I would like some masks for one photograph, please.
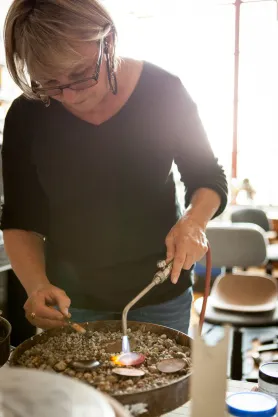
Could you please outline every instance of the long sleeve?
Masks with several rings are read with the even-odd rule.
[[[2,208],[1,229],[18,229],[37,232],[47,237],[48,223],[48,206],[46,197],[39,183],[36,171],[36,168],[32,162],[31,154],[31,136],[28,127],[28,115],[24,103],[25,99],[22,96],[15,100],[9,110],[5,121],[2,151],[2,169],[4,189],[4,203]]]
[[[221,199],[221,203],[219,208],[214,217],[218,216],[225,209],[227,202],[227,195],[228,191],[226,177],[223,168],[219,163],[213,152],[201,121],[195,104],[179,80],[178,81],[175,96],[171,108],[172,115],[175,121],[173,141],[173,146],[174,160],[178,167],[181,177],[186,189],[185,204],[188,206],[195,191],[200,188],[206,188],[211,189],[218,193]]]

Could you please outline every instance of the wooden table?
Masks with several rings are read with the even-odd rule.
[[[254,385],[253,383],[250,383],[242,381],[238,381],[228,380],[227,385],[227,392],[231,392],[250,391]],[[187,403],[181,407],[163,416],[164,417],[190,417],[190,402]]]

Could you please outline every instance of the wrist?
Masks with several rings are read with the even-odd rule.
[[[42,277],[37,277],[29,282],[28,285],[25,286],[26,294],[27,292],[28,297],[33,293],[51,284],[50,283],[50,282],[46,276],[40,276]]]
[[[213,190],[204,188],[199,188],[201,189],[196,190],[191,199],[191,202],[186,211],[185,216],[190,218],[198,224],[204,231],[206,228],[208,223],[214,216],[219,208],[221,203],[221,199],[219,195]]]
[[[193,208],[194,207],[189,207],[186,211],[183,216],[184,219],[191,221],[198,224],[203,230],[205,230],[210,219],[204,217],[203,213],[198,210]]]

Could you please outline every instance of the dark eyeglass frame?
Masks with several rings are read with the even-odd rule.
[[[93,76],[89,77],[70,83],[62,85],[49,88],[46,88],[38,87],[39,83],[35,81],[32,81],[31,86],[32,84],[32,91],[40,97],[42,96],[46,96],[53,97],[62,94],[63,90],[67,88],[68,88],[75,91],[81,91],[94,86],[97,85],[99,77],[101,64],[102,63],[103,53],[103,40],[99,41],[99,53],[95,71]],[[79,89],[77,88],[73,88],[73,87],[90,80],[94,80],[96,82],[90,86],[83,88]],[[57,93],[53,94],[48,93],[54,90],[57,90]]]

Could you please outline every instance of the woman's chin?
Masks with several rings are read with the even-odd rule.
[[[67,108],[70,110],[73,110],[79,112],[85,112],[91,110],[92,106],[89,100],[86,99],[75,103],[71,103],[63,102],[62,104]]]

